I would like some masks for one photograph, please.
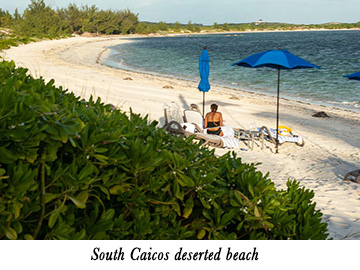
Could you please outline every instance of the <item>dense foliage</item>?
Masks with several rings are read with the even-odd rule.
[[[55,10],[45,4],[44,0],[32,0],[21,16],[17,10],[12,17],[8,12],[0,10],[0,27],[9,27],[14,29],[15,34],[22,36],[54,38],[69,35],[73,33],[78,33],[89,32],[97,34],[126,34],[135,33],[135,29],[138,23],[138,17],[129,10],[119,11],[105,10],[107,11],[100,10],[94,5],[90,7],[86,5],[79,8],[75,4],[71,4],[66,8],[59,9]]]
[[[60,17],[55,11],[48,6],[46,6],[43,0],[37,2],[33,0],[28,7],[24,12],[22,18],[19,18],[15,28],[16,33],[23,36],[40,37],[50,37],[63,36],[69,33],[68,30],[68,26]]]
[[[0,239],[307,239],[325,239],[327,235],[327,225],[321,221],[321,213],[312,201],[314,192],[299,187],[298,181],[288,181],[286,190],[276,190],[272,181],[255,168],[255,164],[245,164],[232,153],[216,158],[214,151],[193,142],[191,138],[175,137],[156,127],[157,122],[151,122],[133,113],[128,115],[92,99],[85,101],[61,88],[55,87],[53,81],[45,83],[43,79],[35,79],[28,75],[26,69],[20,68],[16,69],[14,63],[2,61],[0,68]]]

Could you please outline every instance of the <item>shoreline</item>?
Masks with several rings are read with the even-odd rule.
[[[246,163],[261,163],[255,166],[264,173],[269,172],[270,178],[278,189],[285,189],[287,179],[296,179],[303,186],[314,191],[316,206],[324,214],[323,219],[328,225],[330,236],[335,239],[360,239],[360,185],[352,182],[346,182],[342,179],[347,172],[360,168],[360,143],[358,138],[360,133],[360,113],[356,112],[282,99],[280,103],[280,116],[281,124],[291,127],[295,134],[301,135],[305,140],[305,146],[301,147],[291,144],[285,144],[279,147],[279,154],[274,155],[274,145],[266,142],[263,151],[258,146],[252,151],[241,141],[241,148],[233,151]],[[161,128],[164,122],[163,104],[174,100],[182,110],[188,108],[192,102],[202,107],[202,95],[197,88],[198,82],[193,82],[122,70],[102,65],[102,61],[108,52],[107,46],[130,41],[123,37],[74,37],[66,39],[45,41],[14,47],[1,53],[6,60],[14,60],[17,66],[26,67],[35,78],[41,76],[47,81],[54,79],[56,84],[86,99],[91,95],[101,98],[104,103],[111,103],[119,107],[122,111],[127,112],[132,108],[133,112],[148,116],[149,121],[158,121]],[[217,103],[227,125],[238,128],[248,128],[252,122],[260,126],[275,127],[276,99],[266,95],[233,90],[213,85],[211,91],[206,94],[206,111],[211,103]],[[311,115],[319,111],[325,111],[331,118],[315,118]],[[224,149],[215,149],[216,155],[223,155],[230,150]],[[172,89],[164,88],[171,85]]]
[[[299,32],[320,31],[360,31],[360,28],[354,28],[348,29],[344,28],[340,29],[328,29],[322,28],[324,29],[301,29],[289,30],[291,29],[283,30],[279,29],[275,30],[259,30],[229,31],[213,31],[215,30],[209,31],[203,30],[197,33],[195,32],[184,33],[186,32],[178,33],[171,33],[162,34],[154,33],[143,35],[145,36],[158,36],[158,37],[162,36],[166,37],[167,36],[171,36],[176,35],[174,36],[181,35],[193,35],[214,34],[233,34],[254,33],[264,33],[285,32]],[[133,34],[136,35],[141,35],[143,34]]]
[[[335,110],[340,110],[357,113],[360,112],[360,109],[344,107],[333,105],[329,103],[324,103],[313,101],[309,101],[298,99],[283,95],[279,99],[293,102],[297,102],[301,104],[306,104],[310,106],[314,105],[315,106],[319,106]],[[138,71],[130,69],[108,65],[103,61],[97,63],[110,68],[121,70],[132,73],[149,75],[157,77],[161,77],[166,79],[175,80],[192,83],[198,83],[194,80],[177,77],[169,76],[165,74],[156,74],[151,72],[143,71]],[[273,95],[268,93],[258,92],[241,88],[237,88],[225,85],[217,84],[212,82],[210,86],[220,88],[231,91],[239,92],[243,92],[250,95],[254,95],[265,96],[268,98],[276,98],[275,94]]]
[[[103,66],[114,70],[118,70],[132,74],[144,75],[156,78],[162,78],[166,80],[174,81],[178,81],[181,83],[195,84],[198,85],[198,81],[188,80],[184,78],[172,77],[165,74],[156,74],[149,72],[140,71],[132,70],[124,68],[111,66],[106,64],[106,58],[108,58],[111,51],[110,47],[115,45],[113,44],[105,48],[99,54],[96,63]],[[330,104],[314,102],[309,102],[289,97],[283,96],[280,99],[280,103],[284,101],[287,102],[310,107],[315,107],[318,109],[313,111],[314,113],[318,112],[322,109],[332,112],[347,112],[351,114],[355,113],[356,114],[360,113],[360,108],[359,110],[331,105]],[[277,95],[273,95],[266,93],[257,92],[240,88],[237,88],[215,84],[211,83],[212,89],[215,88],[221,91],[221,94],[232,95],[236,99],[238,95],[255,96],[255,98],[261,97],[265,97],[267,99],[275,99]],[[145,38],[143,37],[151,38],[151,37],[140,35],[142,36],[130,37],[135,39],[138,38]],[[130,43],[133,41],[128,39],[128,37],[123,37],[127,39],[125,43]],[[119,42],[120,45],[120,39]]]
[[[103,64],[103,66],[139,74],[144,74],[167,79],[173,80],[177,80],[191,83],[195,83],[198,81],[189,79],[168,75],[149,71],[138,71],[134,69],[119,65],[120,66],[115,66],[106,63],[108,57],[109,57],[111,50],[110,48],[105,48],[99,55],[97,63]],[[304,104],[319,106],[324,106],[327,108],[337,110],[342,110],[356,113],[360,112],[360,107],[350,106],[338,104],[335,105],[330,102],[324,102],[313,100],[300,99],[297,97],[287,96],[282,94],[280,98],[282,100],[297,102]],[[249,89],[245,89],[240,86],[238,87],[234,87],[230,85],[225,85],[221,84],[211,83],[211,86],[219,88],[237,92],[244,92],[249,94],[253,94],[262,96],[266,96],[269,98],[276,98],[276,94],[273,94]],[[234,32],[208,33],[194,33],[190,35],[216,34],[228,34],[245,33],[278,32],[296,32],[296,30],[272,31],[267,30],[267,31]],[[136,38],[144,38],[161,37],[161,35],[146,36],[142,35],[138,36],[129,37],[128,43],[134,42],[130,39],[136,40]],[[360,29],[350,29],[334,30],[328,29],[330,30],[308,30],[311,31],[351,31],[360,30]],[[182,36],[187,34],[177,34],[176,36]],[[172,36],[174,35],[166,35],[163,37]],[[302,31],[308,31],[306,30],[299,30]],[[110,47],[114,45],[108,46]]]

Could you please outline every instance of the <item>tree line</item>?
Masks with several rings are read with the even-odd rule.
[[[21,15],[16,8],[14,14],[11,14],[7,11],[0,10],[0,27],[11,28],[16,35],[35,37],[53,37],[69,35],[75,33],[80,33],[88,32],[96,34],[127,34],[136,33],[139,22],[138,15],[133,13],[129,10],[114,11],[112,10],[99,10],[95,5],[89,6],[87,5],[79,7],[75,4],[71,4],[66,8],[61,8],[53,9],[45,4],[44,0],[31,0],[31,2]]]
[[[79,7],[75,4],[70,4],[65,8],[61,8],[53,9],[45,4],[44,0],[31,0],[31,2],[21,15],[16,8],[14,14],[11,14],[7,11],[0,9],[0,27],[12,29],[13,33],[21,36],[32,37],[55,37],[64,36],[72,34],[81,34],[85,32],[93,33],[97,35],[132,34],[137,33],[142,34],[146,34],[171,31],[176,32],[186,31],[191,32],[201,32],[200,25],[190,21],[185,25],[178,22],[170,24],[162,21],[157,23],[147,22],[140,22],[137,14],[135,14],[128,9],[122,10],[100,10],[94,5],[90,6],[86,5]]]
[[[31,0],[31,2],[21,15],[16,9],[13,15],[6,11],[0,9],[0,27],[12,29],[13,33],[19,36],[28,37],[48,38],[65,36],[76,33],[81,34],[85,32],[89,32],[98,35],[129,34],[140,33],[138,34],[165,33],[171,32],[176,33],[194,33],[204,31],[214,32],[231,31],[239,31],[256,30],[260,31],[267,30],[293,30],[316,29],[347,29],[360,28],[360,22],[354,23],[334,23],[311,25],[304,25],[280,23],[268,23],[264,22],[260,24],[250,23],[241,23],[233,24],[227,23],[219,24],[215,22],[212,26],[206,26],[189,21],[186,25],[178,22],[172,23],[167,23],[162,21],[154,23],[152,22],[140,22],[137,14],[135,14],[128,9],[124,10],[99,10],[95,5],[89,6],[87,5],[79,7],[75,4],[70,4],[65,8],[60,8],[54,9],[46,5],[44,0]]]

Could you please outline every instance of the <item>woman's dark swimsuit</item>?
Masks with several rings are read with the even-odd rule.
[[[220,135],[221,132],[220,121],[216,122],[212,122],[208,121],[207,128],[214,128],[218,127],[218,129],[216,130],[211,130],[207,129],[207,133],[209,134]]]

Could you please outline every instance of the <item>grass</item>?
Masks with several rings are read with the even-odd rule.
[[[5,33],[3,32],[1,33],[0,34],[0,51],[7,49],[8,49],[13,46],[17,46],[21,44],[26,44],[31,42],[34,41],[33,39],[26,37],[17,36],[13,34],[9,33]]]

